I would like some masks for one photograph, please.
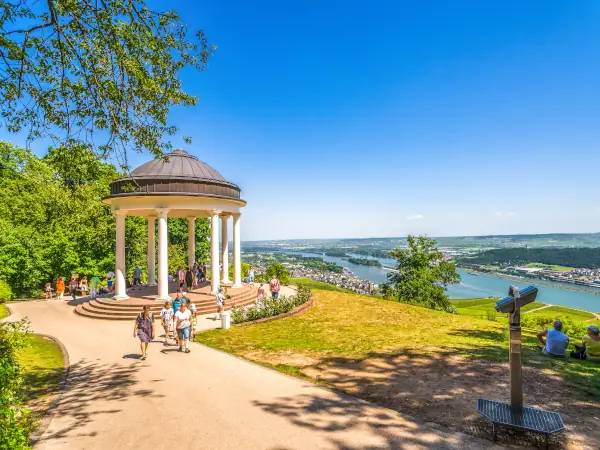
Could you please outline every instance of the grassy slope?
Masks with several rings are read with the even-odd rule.
[[[45,412],[48,396],[57,392],[58,387],[64,370],[63,355],[59,346],[52,340],[45,337],[33,334],[28,334],[27,339],[29,345],[18,352],[18,360],[22,367],[24,376],[25,398],[28,406],[35,411],[34,416],[34,422],[39,416]],[[35,426],[35,422],[31,425]]]
[[[535,311],[533,311],[546,305],[542,303],[532,303],[522,308],[523,316],[533,317],[538,316],[548,317],[554,319],[568,319],[579,322],[594,323],[595,315],[591,313],[584,311],[561,306],[553,306]],[[488,313],[495,311],[494,305],[497,299],[485,298],[479,299],[457,300],[452,300],[452,304],[456,307],[459,314],[487,318]],[[501,318],[504,314],[497,314],[497,318]]]
[[[288,362],[283,365],[281,356],[297,355],[301,358],[317,361],[336,356],[348,358],[362,359],[373,355],[448,352],[474,358],[502,361],[507,359],[507,338],[505,319],[498,315],[498,321],[484,320],[465,308],[459,308],[459,314],[452,315],[419,307],[371,297],[332,291],[313,290],[314,306],[304,314],[279,320],[243,327],[234,327],[227,331],[213,330],[195,336],[199,342],[264,363],[291,374],[300,374],[300,363]],[[593,363],[572,360],[562,361],[542,357],[536,349],[535,330],[524,330],[524,363],[547,368],[565,376],[579,392],[585,395],[600,396],[600,366]],[[488,304],[492,305],[495,300],[481,299],[471,302],[471,307],[483,312]]]
[[[0,319],[2,319],[8,316],[9,314],[8,308],[4,304],[0,303]]]
[[[377,298],[339,292],[313,290],[314,305],[306,314],[247,327],[234,327],[227,332],[217,330],[200,334],[198,339],[206,344],[240,354],[257,350],[306,352],[314,355],[341,356],[363,358],[374,352],[395,352],[411,349],[415,350],[447,348],[451,347],[465,350],[476,347],[501,348],[503,343],[496,340],[497,336],[502,334],[502,324],[459,315],[452,315],[415,306],[397,303]]]

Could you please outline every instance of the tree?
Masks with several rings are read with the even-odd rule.
[[[287,269],[284,265],[280,263],[275,262],[268,265],[265,272],[267,280],[272,279],[270,278],[275,277],[283,284],[287,284],[289,280],[289,273]]]
[[[73,272],[83,275],[103,275],[109,270],[114,270],[114,253],[115,243],[114,218],[108,206],[100,200],[110,194],[109,183],[120,175],[115,167],[102,161],[89,147],[80,146],[73,149],[58,147],[50,150],[44,158],[38,158],[29,151],[0,141],[0,287],[5,281],[16,296],[36,296],[46,281],[55,280],[59,274],[66,278]],[[126,263],[130,276],[136,264],[145,269],[147,250],[147,221],[141,217],[128,217],[126,224]],[[187,258],[187,225],[185,219],[169,219],[169,241],[177,243],[169,247],[170,264],[184,264]],[[197,256],[207,255],[209,230],[205,220],[198,220],[196,228]]]
[[[387,295],[394,297],[401,301],[423,305],[431,308],[450,311],[452,309],[445,291],[445,286],[460,282],[460,277],[456,270],[455,263],[447,260],[437,247],[434,240],[424,236],[407,236],[407,248],[396,248],[390,252],[391,257],[397,260],[396,272],[388,273],[388,282],[383,290]]]
[[[46,136],[61,144],[86,143],[103,156],[118,151],[122,165],[127,166],[125,147],[138,151],[147,150],[159,157],[171,146],[164,136],[171,136],[178,130],[167,121],[169,109],[175,105],[193,106],[198,99],[183,91],[178,75],[185,66],[203,70],[212,51],[203,32],[199,30],[192,39],[175,11],[158,12],[147,7],[145,0],[48,0],[44,3],[34,0],[0,1],[0,96],[3,100],[0,106],[0,114],[6,128],[11,132],[26,132],[30,141]]]

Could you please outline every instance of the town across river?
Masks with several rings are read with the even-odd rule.
[[[480,273],[458,269],[461,277],[461,282],[448,288],[448,295],[454,299],[488,297],[499,297],[507,295],[509,285],[514,284],[520,286],[532,284],[539,288],[538,302],[560,305],[596,312],[600,312],[600,289],[581,287],[563,283],[557,283],[539,279]],[[380,284],[386,281],[390,266],[394,267],[395,263],[394,259],[380,258],[372,258],[379,260],[383,267],[369,266],[354,264],[343,258],[324,255],[313,253],[297,252],[304,256],[322,256],[324,261],[335,263],[350,270],[359,278]],[[361,255],[348,254],[350,256],[365,257]]]

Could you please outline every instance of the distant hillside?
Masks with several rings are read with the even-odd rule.
[[[489,265],[522,265],[535,262],[551,265],[559,265],[580,268],[600,268],[600,248],[504,248],[485,251],[473,256],[464,257],[457,259],[458,263],[468,264]]]
[[[440,247],[490,249],[499,248],[541,248],[550,247],[555,248],[559,247],[572,248],[600,248],[600,233],[554,233],[550,234],[494,235],[451,237],[436,237],[435,239]],[[278,249],[287,248],[334,249],[345,249],[350,252],[372,254],[388,251],[393,248],[406,245],[406,237],[390,237],[388,238],[359,238],[337,239],[305,239],[244,242],[245,247]]]

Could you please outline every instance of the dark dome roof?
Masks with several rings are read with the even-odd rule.
[[[133,178],[141,177],[178,177],[193,178],[226,182],[225,178],[217,171],[213,168],[193,155],[192,155],[181,149],[178,149],[166,155],[164,160],[158,159],[147,162],[138,167],[130,173]]]
[[[164,159],[156,159],[145,163],[133,170],[129,176],[111,182],[111,197],[138,195],[191,195],[227,198],[240,200],[240,187],[228,181],[216,170],[196,157],[181,149],[177,149],[165,155]]]

